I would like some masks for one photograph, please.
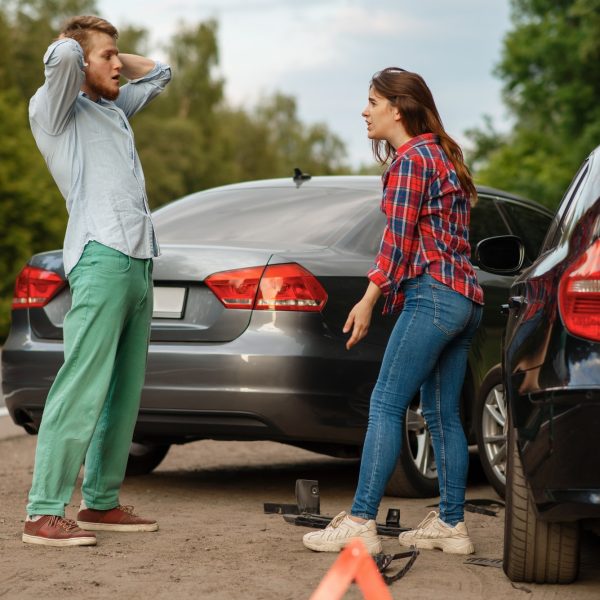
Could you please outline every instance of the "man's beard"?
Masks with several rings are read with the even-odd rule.
[[[88,73],[87,81],[86,82],[89,89],[95,94],[107,100],[113,101],[119,96],[120,88],[109,88],[96,79],[92,77],[91,79]]]

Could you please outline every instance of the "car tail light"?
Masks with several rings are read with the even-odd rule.
[[[206,278],[205,282],[211,290],[224,305],[227,308],[249,309],[253,308],[261,276],[266,268],[261,266],[216,273]]]
[[[295,263],[263,266],[216,273],[208,277],[205,282],[226,308],[238,308],[261,310],[296,311],[307,311],[316,312],[321,311],[327,300],[327,294],[317,279],[307,270]]]
[[[26,265],[19,274],[16,280],[15,289],[12,305],[13,309],[41,307],[47,304],[66,284],[64,279],[54,272]]]
[[[568,331],[574,335],[595,341],[600,341],[600,240],[596,240],[580,258],[562,276],[559,285],[559,303],[561,316]]]

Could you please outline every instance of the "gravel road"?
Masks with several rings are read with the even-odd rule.
[[[26,496],[30,483],[36,438],[20,435],[0,440],[0,599],[14,599],[198,599],[227,600],[241,598],[265,600],[308,599],[337,556],[312,552],[302,547],[301,535],[309,530],[286,523],[280,515],[264,515],[263,502],[294,503],[295,479],[319,479],[322,513],[332,515],[350,506],[357,473],[357,462],[326,458],[301,450],[269,442],[224,442],[204,441],[173,448],[161,466],[151,475],[128,479],[123,486],[121,502],[135,505],[137,512],[158,517],[161,529],[155,533],[98,533],[98,546],[60,549],[25,545],[20,541]],[[485,600],[514,598],[590,600],[600,598],[600,539],[590,535],[585,536],[580,581],[570,586],[511,585],[500,568],[466,565],[465,557],[447,555],[437,551],[423,551],[408,574],[390,587],[393,598]],[[500,558],[502,554],[502,511],[498,517],[467,513],[467,521],[479,558]],[[380,514],[384,518],[389,507],[400,507],[402,526],[414,526],[426,515],[433,500],[408,500],[385,497]],[[468,498],[498,498],[475,471],[468,489]],[[384,552],[392,554],[401,550],[395,538],[384,538]],[[77,492],[66,513],[74,518],[80,500]],[[343,596],[347,600],[364,597],[355,585]]]

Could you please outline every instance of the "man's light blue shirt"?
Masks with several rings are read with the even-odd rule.
[[[64,269],[67,275],[77,263],[87,242],[93,240],[135,258],[151,258],[160,254],[152,222],[145,187],[145,180],[128,119],[141,109],[164,89],[171,77],[170,67],[157,62],[148,74],[121,87],[119,95],[115,102],[102,99],[96,102],[80,91],[85,79],[83,49],[74,39],[66,38],[52,43],[44,56],[46,80],[31,99],[29,110],[30,123],[35,140],[65,200],[69,217],[63,248]]]

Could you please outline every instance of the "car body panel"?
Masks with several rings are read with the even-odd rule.
[[[575,178],[562,203],[538,260],[515,280],[509,295],[519,301],[510,311],[504,338],[504,364],[507,395],[512,421],[518,432],[518,445],[526,478],[530,486],[540,518],[549,521],[569,521],[600,516],[600,454],[597,448],[597,440],[600,429],[600,342],[582,338],[571,334],[564,324],[558,300],[558,287],[563,273],[600,237],[600,148],[593,153]]]

